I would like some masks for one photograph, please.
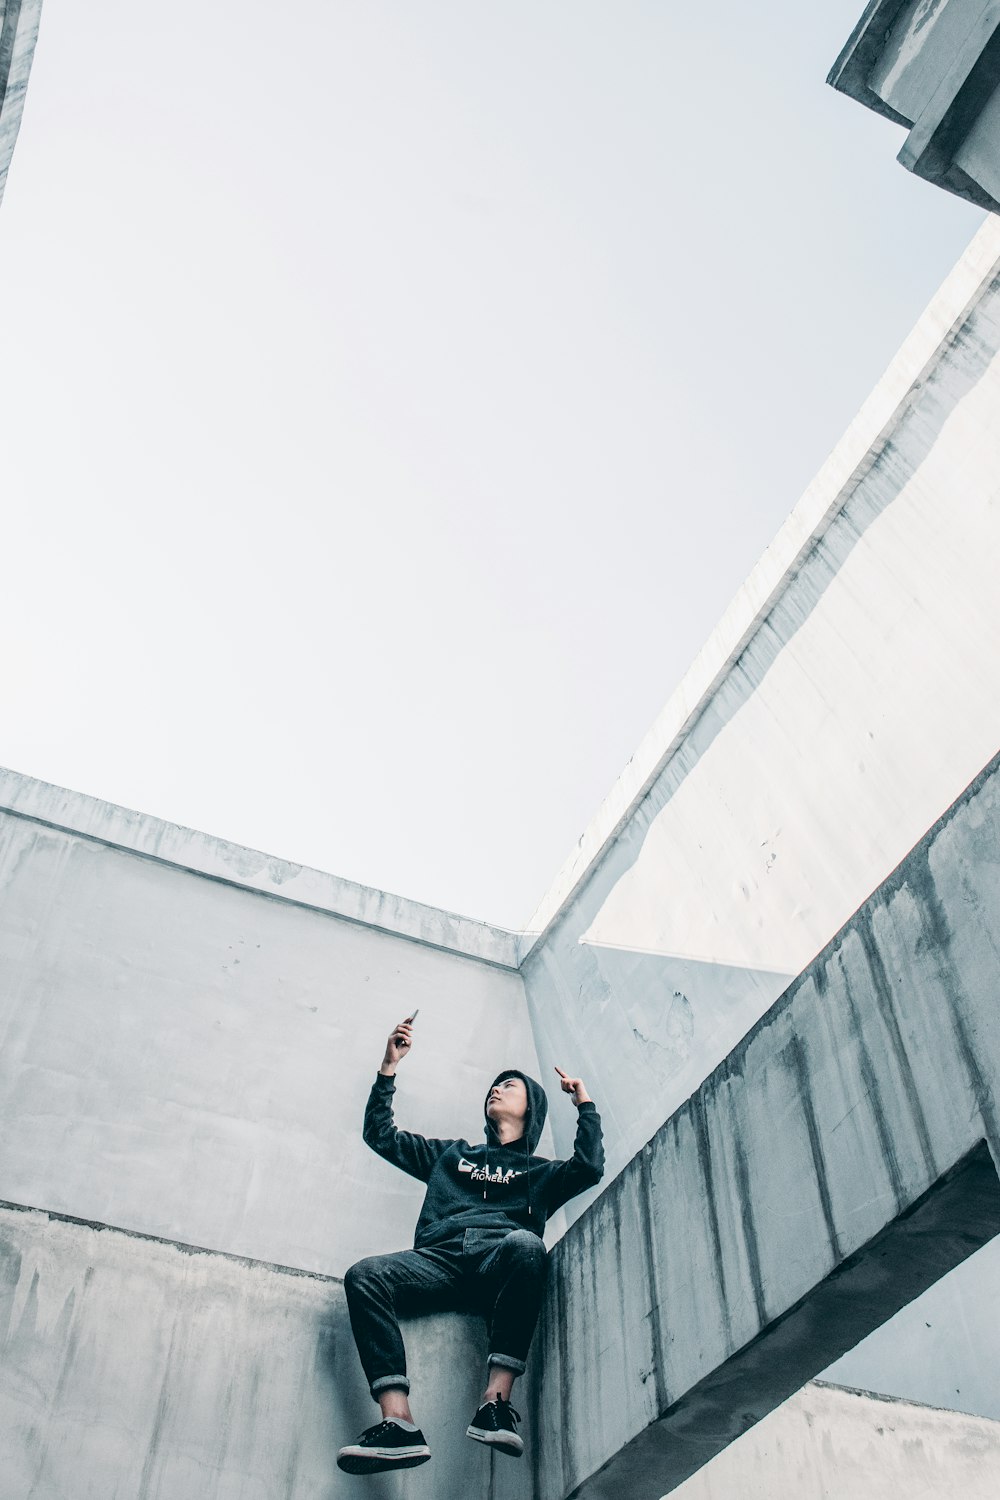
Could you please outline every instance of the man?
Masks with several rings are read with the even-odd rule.
[[[522,1372],[542,1301],[548,1258],[541,1238],[548,1215],[602,1178],[604,1162],[600,1119],[582,1081],[556,1069],[579,1111],[574,1153],[568,1161],[552,1161],[534,1154],[548,1111],[543,1087],[518,1069],[506,1069],[492,1083],[485,1102],[485,1143],[431,1139],[395,1129],[392,1110],[395,1072],[412,1045],[412,1016],[393,1028],[368,1101],[363,1128],[365,1142],[385,1159],[428,1185],[411,1250],[361,1260],[347,1271],[345,1286],[353,1333],[373,1398],[379,1403],[383,1419],[338,1453],[338,1466],[349,1473],[362,1474],[414,1466],[430,1459],[430,1451],[410,1412],[404,1348],[397,1321],[397,1312],[451,1308],[482,1312],[490,1324],[486,1390],[466,1434],[502,1453],[520,1457],[524,1447],[515,1425],[521,1419],[509,1403],[514,1380]]]

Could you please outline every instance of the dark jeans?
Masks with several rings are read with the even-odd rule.
[[[489,1322],[489,1363],[522,1374],[539,1312],[548,1269],[547,1253],[541,1238],[528,1230],[469,1229],[442,1244],[364,1259],[351,1266],[345,1277],[345,1289],[354,1337],[373,1398],[388,1387],[409,1391],[404,1348],[396,1315],[417,1312],[459,1310],[482,1314]]]

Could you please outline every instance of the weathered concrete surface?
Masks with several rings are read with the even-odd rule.
[[[912,1297],[1000,1230],[1000,1183],[983,1141],[1000,1157],[996,1094],[1000,1078],[1000,1013],[996,1004],[1000,927],[1000,763],[994,761],[726,1059],[567,1233],[554,1250],[553,1280],[541,1327],[538,1393],[539,1446],[549,1465],[535,1476],[538,1497],[661,1496]]]
[[[470,1319],[436,1316],[404,1325],[417,1410],[432,1449],[433,1461],[404,1475],[377,1476],[361,1482],[336,1470],[336,1449],[378,1418],[356,1358],[341,1283],[57,1220],[43,1213],[0,1208],[0,1493],[8,1500],[245,1500],[332,1500],[363,1493],[373,1500],[467,1500],[471,1494],[504,1494],[491,1484],[491,1456],[463,1434],[477,1403],[486,1347],[482,1325]]]
[[[479,1135],[486,1087],[501,1065],[540,1071],[518,975],[506,970],[125,850],[24,816],[0,813],[0,1197],[197,1245],[337,1275],[359,1256],[409,1246],[423,1187],[374,1157],[360,1139],[364,1104],[391,1025],[419,1005],[416,1044],[399,1075],[399,1123],[434,1136]]]
[[[901,1496],[933,1497],[937,1500],[993,1500],[1000,1491],[1000,1423],[822,1383],[811,1383],[672,1493],[676,1500],[833,1500],[900,1500]]]
[[[24,98],[38,34],[42,0],[0,0],[0,203],[3,198],[10,163],[22,117]]]
[[[898,159],[908,169],[936,185],[992,211],[1000,211],[1000,4],[995,0],[872,0],[828,76],[829,84],[909,130]]]
[[[572,1034],[581,1073],[599,1083],[610,1174],[621,1168],[733,1047],[1000,748],[1000,696],[993,691],[990,664],[1000,653],[1000,505],[1000,223],[990,220],[925,316],[757,572],[615,794],[533,924],[541,930],[521,966],[539,1050],[547,1054]],[[557,1115],[557,1146],[569,1144]]]

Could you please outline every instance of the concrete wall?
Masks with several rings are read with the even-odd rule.
[[[583,1074],[598,1081],[613,1174],[690,1095],[1000,747],[1000,698],[992,685],[1000,635],[1000,226],[988,221],[741,593],[539,910],[524,946],[523,971],[538,1048],[550,1052],[572,1034]]]
[[[415,1382],[423,1394],[420,1416],[434,1456],[430,1464],[404,1474],[357,1481],[335,1469],[335,1452],[342,1438],[368,1421],[372,1410],[356,1360],[339,1280],[278,1271],[271,1267],[0,1206],[0,1485],[5,1496],[47,1500],[333,1500],[363,1491],[374,1500],[420,1500],[421,1496],[523,1500],[533,1493],[529,1465],[491,1457],[464,1438],[466,1414],[478,1397],[478,1364],[485,1347],[482,1328],[469,1320],[430,1316],[404,1325]],[[921,1495],[991,1500],[1000,1482],[1000,1424],[811,1384],[674,1492],[685,1500],[781,1499],[894,1500],[901,1489]]]
[[[0,0],[0,203],[3,198],[10,162],[21,121],[25,93],[37,38],[42,0]]]
[[[548,1458],[536,1481],[539,1500],[548,1496],[655,1498],[670,1490],[893,1313],[1000,1232],[1000,1117],[1000,1015],[996,1003],[1000,921],[1000,758],[996,759],[687,1102],[666,1123],[557,1245],[536,1362],[538,1447]]]
[[[72,1223],[54,1221],[44,1214],[0,1208],[0,1491],[7,1500],[217,1500],[330,1500],[363,1492],[373,1500],[466,1500],[470,1494],[513,1495],[492,1481],[488,1451],[464,1438],[465,1426],[477,1402],[486,1334],[473,1320],[433,1316],[405,1325],[411,1372],[423,1395],[420,1412],[433,1455],[432,1462],[408,1473],[359,1481],[334,1467],[337,1447],[373,1420],[374,1411],[355,1356],[341,1283]]]
[[[188,1500],[335,1498],[356,1493],[358,1482],[340,1475],[333,1463],[341,1437],[367,1421],[371,1410],[353,1351],[340,1283],[55,1219],[46,1214],[0,1208],[0,1469],[4,1493],[41,1500]],[[880,1500],[919,1483],[919,1493],[976,1500],[994,1494],[1000,1473],[1000,1428],[997,1424],[810,1385],[675,1492],[691,1500],[732,1495]],[[434,1453],[432,1463],[401,1478],[366,1480],[365,1492],[374,1496],[529,1495],[528,1467],[495,1460],[463,1439],[464,1413],[477,1396],[478,1363],[484,1347],[479,1325],[451,1318],[428,1318],[405,1325],[412,1372],[423,1397],[421,1416]]]
[[[819,1500],[898,1500],[901,1495],[937,1500],[992,1500],[1000,1490],[1000,1423],[813,1382],[673,1492],[676,1500]]]
[[[486,1085],[501,1065],[514,1064],[539,1072],[518,974],[442,946],[455,929],[448,914],[440,913],[441,947],[184,867],[184,831],[142,819],[146,845],[170,849],[170,859],[149,857],[71,830],[72,821],[89,828],[90,802],[7,774],[0,832],[0,1199],[298,1268],[339,1275],[359,1256],[409,1245],[423,1189],[373,1156],[359,1137],[363,1107],[391,1025],[419,1004],[418,1041],[399,1073],[399,1122],[435,1136],[479,1134]],[[228,868],[260,866],[265,857],[229,848]],[[40,819],[57,796],[61,827]],[[416,922],[426,933],[430,919],[423,907]],[[199,855],[198,836],[191,836],[188,858]]]

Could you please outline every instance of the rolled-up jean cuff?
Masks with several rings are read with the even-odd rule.
[[[517,1375],[525,1374],[526,1365],[524,1361],[509,1355],[498,1353],[489,1353],[487,1364],[512,1371]]]
[[[373,1397],[377,1397],[380,1391],[392,1388],[399,1389],[405,1393],[409,1392],[410,1387],[408,1378],[404,1375],[389,1375],[377,1379],[371,1383],[370,1390]]]

